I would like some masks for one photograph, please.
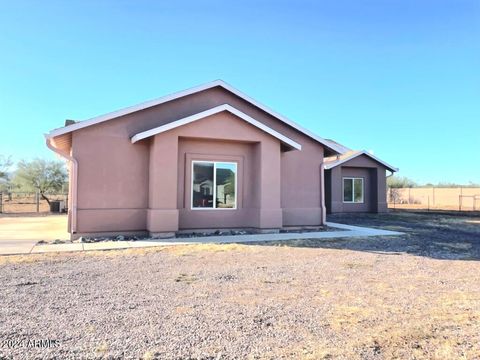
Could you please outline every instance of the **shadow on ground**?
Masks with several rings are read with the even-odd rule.
[[[313,239],[255,243],[253,245],[302,247],[339,249],[396,255],[404,253],[438,259],[461,260],[480,260],[480,217],[461,216],[453,214],[418,213],[398,211],[385,214],[339,214],[329,215],[327,220],[331,222],[397,231],[405,233],[401,236],[380,236],[360,238],[330,239]]]

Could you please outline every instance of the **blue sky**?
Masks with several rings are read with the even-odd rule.
[[[56,158],[45,146],[42,134],[53,128],[62,126],[65,118],[81,120],[216,79],[222,79],[258,100],[323,137],[332,138],[354,149],[373,150],[376,155],[401,169],[400,174],[422,182],[480,182],[480,1],[405,0],[361,1],[191,1],[0,1],[0,115],[1,127],[0,154],[12,155],[14,160],[38,157]]]

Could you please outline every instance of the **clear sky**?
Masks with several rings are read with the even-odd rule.
[[[371,150],[382,159],[401,169],[400,175],[410,177],[420,182],[480,182],[480,0],[405,0],[259,1],[46,1],[0,0],[0,154],[12,155],[14,160],[38,157],[56,158],[44,145],[43,133],[63,125],[65,118],[82,120],[216,79],[222,79],[258,100],[323,137],[334,139],[352,148]]]

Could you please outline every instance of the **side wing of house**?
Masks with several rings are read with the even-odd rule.
[[[386,177],[387,171],[393,172],[398,170],[366,152],[357,152],[351,151],[343,155],[325,159],[325,200],[327,213],[356,212],[384,212],[388,211],[386,197]]]

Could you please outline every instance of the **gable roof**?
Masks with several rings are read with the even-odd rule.
[[[252,125],[271,135],[292,148],[299,150],[301,150],[301,145],[289,138],[265,125],[239,110],[228,104],[224,104],[210,109],[166,124],[134,135],[131,139],[131,142],[134,143],[141,140],[161,133],[202,119],[215,114],[225,111],[229,112],[234,115]]]
[[[362,151],[357,151],[351,150],[347,152],[338,156],[333,156],[324,158],[324,168],[327,170],[331,169],[346,162],[362,155],[364,155],[381,164],[385,166],[389,170],[396,173],[399,169],[390,165],[387,163],[381,160],[372,154],[364,150]]]
[[[211,82],[185,90],[132,106],[115,111],[57,129],[55,129],[46,134],[46,138],[50,138],[58,136],[113,119],[135,112],[140,111],[155,106],[183,97],[216,87],[220,87],[232,93],[255,106],[307,136],[315,140],[336,153],[342,153],[342,148],[333,142],[328,141],[318,136],[296,123],[255,100],[232,86],[221,80],[216,80]]]

